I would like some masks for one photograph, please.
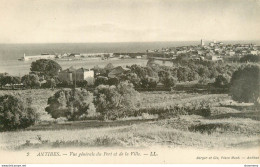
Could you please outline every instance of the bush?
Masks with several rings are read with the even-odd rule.
[[[229,83],[230,77],[223,75],[218,75],[215,80],[214,85],[215,87],[222,88],[227,87]]]
[[[3,130],[12,130],[24,128],[28,127],[34,124],[35,122],[39,117],[34,108],[31,107],[31,102],[27,99],[26,101],[22,101],[21,98],[12,96],[13,95],[3,95],[5,96],[0,96],[0,129]]]
[[[95,81],[94,85],[96,86],[103,85],[107,85],[108,83],[108,78],[106,77],[100,76],[96,78]]]
[[[93,94],[85,90],[85,89],[81,90],[75,89],[71,89],[73,90],[61,90],[57,92],[53,96],[48,99],[48,107],[46,107],[46,111],[54,118],[56,119],[60,117],[65,117],[70,121],[86,119],[88,117],[89,117],[93,116],[96,111],[94,106],[92,102],[93,100]]]
[[[153,89],[151,88],[156,88],[159,80],[158,78],[152,77],[146,76],[148,77],[146,77],[141,80],[141,84],[142,88],[148,88]]]
[[[31,74],[23,76],[21,80],[25,87],[28,88],[39,88],[41,85],[39,79],[40,78],[36,75],[34,74]]]
[[[21,78],[19,77],[12,76],[6,75],[4,75],[0,77],[0,83],[1,87],[7,84],[9,84],[13,86],[15,85],[13,84],[20,84],[21,80]]]
[[[233,73],[230,84],[231,84],[230,91],[231,96],[233,100],[240,102],[251,102],[256,104],[258,101],[260,93],[260,88],[259,84],[260,78],[260,66],[258,65],[248,65],[244,67],[241,67],[236,71]]]
[[[101,85],[97,87],[94,93],[95,98],[94,101],[95,107],[96,105],[97,112],[100,112],[103,117],[103,119],[108,119],[112,120],[123,117],[127,116],[133,112],[137,105],[138,101],[139,94],[138,92],[134,90],[133,85],[128,82],[122,82],[117,86],[115,86]]]
[[[240,57],[240,62],[244,63],[245,62],[260,62],[260,56],[251,54],[247,54],[249,55],[246,55],[241,58]]]
[[[177,79],[171,76],[167,76],[162,78],[161,79],[162,84],[163,83],[165,87],[170,87],[171,88],[175,86],[177,82]]]

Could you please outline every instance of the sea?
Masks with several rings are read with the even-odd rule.
[[[172,42],[130,42],[108,43],[52,43],[22,44],[0,44],[0,74],[5,72],[11,75],[22,76],[29,73],[32,61],[18,61],[19,58],[23,57],[24,53],[28,56],[39,55],[42,53],[56,54],[71,53],[117,53],[140,52],[144,52],[148,49],[158,49],[170,47],[199,45],[201,41],[176,41]],[[88,59],[73,61],[61,61],[58,59],[56,59],[63,69],[73,66],[76,68],[84,67],[85,68],[92,68],[97,65],[101,67],[105,66],[106,64],[111,63],[115,66],[120,65],[124,66],[129,65],[135,64],[146,65],[147,60],[141,59],[111,59],[107,60],[95,59]],[[260,45],[260,40],[258,41],[222,41],[226,44],[247,43],[251,43],[255,44]],[[209,41],[205,41],[206,45]]]

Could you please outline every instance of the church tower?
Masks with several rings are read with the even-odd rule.
[[[202,46],[206,45],[204,43],[204,41],[205,40],[201,39],[201,46]]]

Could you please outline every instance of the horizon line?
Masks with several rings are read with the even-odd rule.
[[[104,42],[106,41],[102,42],[33,42],[35,43],[30,42],[26,42],[22,43],[23,42],[11,43],[0,43],[0,45],[5,44],[88,44],[86,43],[91,44],[106,43],[104,44],[113,43],[162,43],[166,42],[164,43],[171,42],[199,42],[203,39],[205,41],[215,41],[213,40],[208,40],[204,38],[201,38],[201,39],[197,40],[184,40],[168,41],[128,41],[112,42]],[[220,42],[229,41],[260,41],[260,39],[242,39],[238,40],[215,40]]]

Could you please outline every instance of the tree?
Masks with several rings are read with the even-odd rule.
[[[28,74],[30,75],[24,75],[21,80],[21,81],[24,85],[26,88],[37,88],[41,86],[38,75],[32,74]]]
[[[234,72],[231,79],[230,84],[231,85],[230,92],[232,99],[233,99],[239,102],[250,102],[257,103],[258,98],[259,100],[260,84],[260,66],[258,65],[250,65],[252,64],[243,67],[241,67],[236,71]]]
[[[109,72],[110,72],[115,68],[113,64],[112,63],[108,63],[104,68],[105,72],[106,70],[105,76],[108,76]]]
[[[175,86],[177,82],[177,78],[175,78],[172,76],[167,76],[161,79],[163,80],[161,81],[164,85],[165,87],[170,88],[174,87]]]
[[[211,71],[209,71],[207,66],[203,66],[198,68],[198,72],[199,76],[203,78],[204,77],[205,78],[209,78],[210,72]]]
[[[134,90],[133,85],[128,82],[122,82],[117,86],[101,85],[96,88],[94,92],[95,100],[94,98],[94,103],[98,112],[100,112],[104,119],[115,119],[126,116],[131,115],[134,110],[136,107],[138,102],[139,94],[138,92]]]
[[[114,67],[115,66],[111,63],[109,63],[103,68],[107,70],[112,70]]]
[[[0,78],[0,82],[1,86],[3,86],[7,84],[8,84],[12,85],[13,89],[14,84],[20,84],[21,82],[21,78],[19,77],[7,75],[5,75]]]
[[[240,57],[240,62],[244,63],[245,62],[260,62],[260,56],[258,55],[257,55],[250,54],[246,55],[241,58]]]
[[[46,83],[43,85],[40,86],[53,89],[56,87],[57,83],[57,81],[53,78],[49,79],[48,79]]]
[[[94,73],[95,77],[100,76],[106,76],[107,74],[106,75],[106,70],[104,68],[100,68],[97,64],[96,66],[93,66],[95,67],[91,69],[95,72]]]
[[[109,78],[107,82],[109,86],[110,85],[118,85],[119,83],[119,79],[117,78]]]
[[[108,83],[108,78],[106,77],[100,76],[96,78],[95,81],[94,85],[96,86],[103,85],[107,85]]]
[[[177,75],[179,83],[181,81],[186,82],[188,79],[188,75],[190,71],[189,68],[185,67],[179,67],[177,71]]]
[[[58,75],[58,72],[62,69],[60,65],[56,62],[52,60],[48,59],[40,59],[38,60],[37,60],[31,63],[31,68],[29,69],[33,72],[37,72],[41,74],[45,77],[49,78],[49,77],[51,78]]]
[[[0,96],[0,129],[5,130],[12,130],[29,127],[30,126],[34,124],[39,117],[39,114],[37,114],[35,109],[31,107],[31,102],[29,99],[23,100],[19,97],[20,96],[16,97],[11,95],[2,95],[4,96]]]
[[[140,81],[141,81],[139,77],[137,76],[138,75],[132,72],[129,73],[123,74],[122,74],[119,79],[121,80],[119,81],[128,81],[134,85],[134,87],[140,87]]]
[[[143,78],[141,81],[141,85],[142,87],[147,89],[147,88],[151,89],[156,88],[159,80],[158,78],[152,77],[146,76],[148,77]]]
[[[85,80],[81,80],[83,81],[77,81],[77,86],[81,87],[82,88],[86,88],[88,84],[89,83]]]
[[[218,75],[215,80],[214,84],[216,87],[223,88],[228,86],[230,79],[227,75]]]
[[[89,116],[90,112],[93,116],[93,111],[95,114],[95,108],[93,104],[93,94],[84,89],[80,90],[76,89],[72,89],[70,90],[61,90],[57,92],[51,97],[48,100],[48,105],[45,110],[54,118],[56,119],[60,117],[65,117],[69,120],[71,121],[80,120]]]
[[[199,78],[199,76],[197,72],[192,70],[188,73],[188,81],[192,81],[200,79]]]

